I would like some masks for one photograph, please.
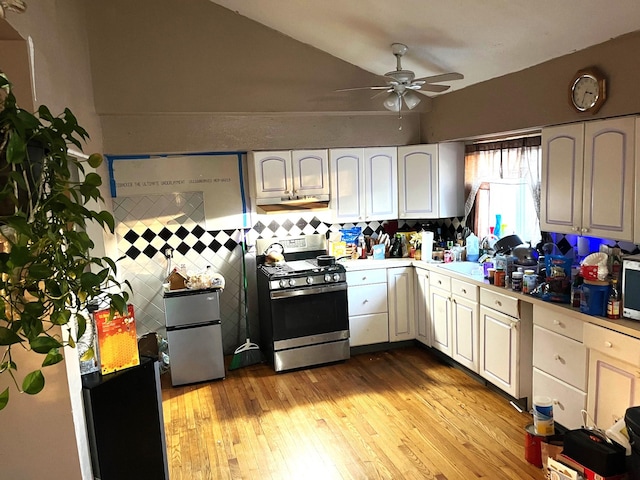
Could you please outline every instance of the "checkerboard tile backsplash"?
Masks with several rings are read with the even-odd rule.
[[[131,300],[135,308],[138,334],[142,335],[148,332],[156,332],[162,337],[166,336],[162,286],[170,268],[183,264],[188,272],[196,272],[210,266],[224,277],[226,284],[221,296],[221,310],[224,350],[229,355],[245,339],[244,316],[244,300],[242,266],[242,230],[207,231],[204,227],[205,221],[203,193],[199,192],[117,198],[113,199],[117,246],[121,259],[118,263],[119,277],[131,282],[133,293]],[[313,213],[272,217],[267,215],[256,216],[256,222],[245,232],[247,244],[247,268],[255,269],[255,252],[252,247],[256,239],[314,234],[327,234],[355,224],[331,224],[321,221]],[[364,234],[369,235],[382,230],[382,222],[373,221],[354,225],[362,227]],[[461,230],[460,219],[444,219],[440,224],[451,233]],[[169,260],[164,255],[169,250],[173,252],[173,258]],[[249,295],[254,296],[255,292],[250,290]],[[407,225],[413,228],[416,222]],[[253,303],[250,297],[248,305]]]

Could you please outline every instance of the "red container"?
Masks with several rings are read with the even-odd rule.
[[[596,265],[588,266],[590,265],[582,265],[580,268],[580,273],[582,277],[586,280],[598,280],[598,266]]]
[[[533,424],[525,426],[525,459],[530,463],[538,468],[542,468],[542,457],[541,448],[542,442],[545,437],[541,435],[537,435]]]

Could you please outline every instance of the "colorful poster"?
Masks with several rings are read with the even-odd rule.
[[[102,310],[94,312],[94,319],[97,327],[99,356],[102,374],[106,374],[138,365],[140,365],[133,305],[129,304],[127,314],[123,316],[116,314],[111,320],[109,317],[109,309]]]

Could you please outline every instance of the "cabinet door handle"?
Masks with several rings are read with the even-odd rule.
[[[572,231],[577,232],[580,230],[579,227],[575,226],[574,225],[571,229]]]
[[[363,300],[362,304],[363,303],[364,304],[368,303],[368,301],[367,299]]]
[[[517,322],[514,322],[512,321],[509,328],[512,330],[516,328],[517,326]]]
[[[581,231],[582,233],[586,233],[590,231],[589,230],[588,228],[582,228]]]
[[[562,323],[558,320],[553,320],[553,324],[557,326],[560,326]]]
[[[605,347],[608,348],[612,348],[612,346],[613,346],[611,342],[607,341],[605,341],[604,344]]]

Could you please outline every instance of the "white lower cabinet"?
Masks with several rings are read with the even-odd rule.
[[[535,304],[533,320],[533,396],[550,396],[554,405],[554,421],[569,429],[579,428],[583,423],[581,410],[586,409],[587,365],[587,351],[582,342],[584,321],[566,316],[552,309]]]
[[[479,318],[478,287],[474,285],[455,279],[451,279],[451,291],[452,305],[451,309],[452,327],[452,358],[464,366],[477,373],[479,366],[479,358],[478,354],[479,346]]]
[[[452,326],[450,278],[437,272],[431,272],[430,279],[430,302],[429,302],[431,317],[431,337],[432,347],[452,357]]]
[[[410,340],[415,338],[415,313],[414,290],[414,275],[412,267],[395,267],[387,269],[387,288],[389,331],[389,341],[395,341]]]
[[[584,342],[589,351],[587,411],[597,426],[606,429],[613,425],[618,419],[623,418],[628,407],[640,405],[640,340],[593,324],[584,324]]]
[[[415,290],[416,320],[416,339],[423,344],[427,346],[431,346],[431,334],[430,297],[430,287],[429,283],[430,275],[430,271],[422,268],[415,268],[415,281],[414,286]]]
[[[532,319],[531,304],[521,302],[516,298],[480,287],[480,348],[479,371],[480,375],[496,386],[517,399],[529,399],[531,395],[531,388],[532,366],[531,360],[532,350]]]
[[[361,346],[389,341],[389,320],[387,298],[387,274],[386,269],[354,271],[347,272],[349,318],[350,332],[350,346]]]

